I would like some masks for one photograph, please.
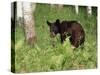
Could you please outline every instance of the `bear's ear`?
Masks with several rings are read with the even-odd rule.
[[[47,23],[50,27],[51,25],[51,24],[48,20]]]
[[[58,18],[56,21],[56,24],[60,24],[60,20]]]

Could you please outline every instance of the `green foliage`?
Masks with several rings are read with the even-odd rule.
[[[55,8],[51,8],[50,5],[45,4],[37,4],[36,10],[34,15],[35,17],[35,27],[37,36],[37,40],[36,44],[32,47],[28,46],[25,42],[25,40],[24,33],[22,28],[17,26],[16,28],[15,35],[15,69],[17,73],[21,72],[31,72],[48,71],[64,70],[81,69],[89,69],[96,68],[97,66],[97,49],[96,28],[96,11],[93,11],[93,15],[89,17],[87,16],[86,12],[86,8],[84,7],[80,7],[80,10],[78,15],[75,14],[75,11],[74,6],[64,6],[62,10],[61,8],[60,11],[56,6]],[[60,42],[60,37],[59,33],[55,38],[50,38],[50,35],[49,28],[46,23],[47,20],[52,21],[50,22],[57,20],[55,19],[66,20],[79,20],[82,25],[84,29],[86,34],[86,38],[83,50],[81,47],[80,47],[74,50],[73,50],[69,40],[69,37],[65,39],[67,40],[62,44]],[[93,8],[93,10],[96,10],[96,8]]]

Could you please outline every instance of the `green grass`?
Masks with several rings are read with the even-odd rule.
[[[69,70],[86,69],[92,69],[97,67],[97,43],[96,22],[96,8],[93,8],[93,15],[88,17],[86,13],[87,13],[86,8],[87,7],[80,7],[78,16],[75,13],[75,11],[74,6],[64,6],[64,8],[62,9],[58,9],[57,7],[53,8],[50,7],[50,5],[44,4],[37,4],[35,13],[33,14],[35,17],[35,26],[37,37],[37,41],[34,46],[35,47],[31,47],[26,44],[25,43],[24,39],[25,41],[24,33],[22,28],[18,26],[16,27],[15,36],[15,72],[19,73],[28,72],[33,72],[48,71],[52,71]],[[84,47],[83,51],[80,47],[75,50],[72,49],[69,41],[67,37],[66,41],[62,44],[60,43],[60,39],[59,35],[53,39],[50,38],[49,32],[49,28],[46,23],[47,19],[48,20],[52,22],[53,22],[57,19],[60,19],[61,21],[66,20],[75,20],[79,21],[82,25],[84,29],[86,34],[86,38]],[[52,45],[53,43],[54,45],[54,46]]]

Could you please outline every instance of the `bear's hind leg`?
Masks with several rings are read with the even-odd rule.
[[[72,35],[70,38],[71,45],[75,47],[76,48],[80,47],[79,46],[79,40],[78,42],[77,37],[74,36],[76,35]]]

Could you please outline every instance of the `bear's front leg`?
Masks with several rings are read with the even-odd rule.
[[[66,35],[61,34],[61,43],[63,43],[65,41],[66,37]]]

